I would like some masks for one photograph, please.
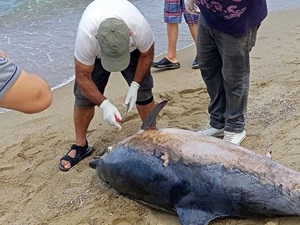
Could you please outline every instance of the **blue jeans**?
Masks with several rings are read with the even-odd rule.
[[[211,28],[207,25],[202,15],[201,17],[200,15],[198,28],[197,51],[199,65],[203,79],[206,85],[210,100],[208,111],[210,115],[210,125],[215,128],[220,129],[224,127],[224,131],[237,132],[242,132],[245,128],[245,115],[247,107],[249,89],[250,67],[250,58],[249,54],[255,43],[257,31],[257,27],[253,28],[245,35],[241,37],[235,37]]]

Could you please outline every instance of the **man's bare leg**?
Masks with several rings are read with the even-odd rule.
[[[173,23],[168,23],[167,26],[168,44],[168,51],[166,57],[168,60],[174,63],[177,63],[177,56],[176,52],[177,48],[178,32],[178,25],[177,23],[171,24]]]
[[[50,87],[46,81],[38,75],[32,74],[22,70],[20,75],[18,79],[17,79],[15,83],[6,94],[0,101],[0,107],[16,110],[26,113],[35,113],[40,112],[44,110],[49,107],[52,102],[52,93]]]
[[[192,37],[194,41],[196,46],[197,46],[197,38],[198,28],[198,24],[194,24],[194,25],[189,26],[190,32]],[[199,65],[197,61],[196,62],[197,58],[195,58],[193,62],[192,67],[194,69],[198,69],[199,67]]]
[[[197,38],[198,26],[199,25],[195,24],[191,26],[188,26],[193,39],[196,45],[197,43]]]
[[[95,107],[88,107],[80,108],[75,105],[74,108],[74,126],[75,124],[76,145],[80,146],[84,146],[86,144],[86,140],[87,132],[89,125],[94,116],[95,111]],[[61,164],[67,169],[71,167],[70,163],[67,161],[63,160],[62,159]],[[76,154],[76,150],[71,150],[68,155],[74,158]]]
[[[146,105],[136,105],[138,111],[142,120],[143,121],[144,121],[155,106],[155,104],[154,99],[152,102]]]

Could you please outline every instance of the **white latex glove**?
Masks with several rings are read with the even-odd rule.
[[[200,10],[199,9],[195,3],[195,0],[185,0],[185,7],[187,12],[191,14],[195,14],[195,15],[199,14]]]
[[[122,118],[117,108],[107,99],[106,99],[101,103],[100,108],[101,108],[103,113],[103,117],[104,121],[108,123],[108,124],[117,127],[120,131],[121,127],[120,124],[117,122],[120,122]]]
[[[127,96],[125,100],[125,105],[128,106],[128,110],[127,113],[131,111],[136,102],[137,98],[137,93],[140,86],[137,82],[133,81],[130,86],[128,91]]]

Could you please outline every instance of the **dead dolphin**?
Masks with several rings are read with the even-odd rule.
[[[234,217],[243,218],[273,216],[291,216],[300,215],[300,174],[272,160],[268,157],[257,154],[251,151],[216,138],[205,136],[192,131],[171,128],[153,129],[142,130],[120,142],[113,149],[102,156],[90,162],[90,166],[96,169],[99,177],[108,183],[120,193],[133,199],[151,206],[169,211],[176,211],[183,225],[208,225],[212,220],[222,217]],[[159,109],[152,115],[150,121],[154,122]]]

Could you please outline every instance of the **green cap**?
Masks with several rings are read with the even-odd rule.
[[[109,18],[100,24],[97,33],[97,39],[100,46],[101,56],[101,62],[104,69],[110,72],[114,72],[121,71],[127,68],[129,64],[130,60],[130,50],[129,46],[130,42],[130,31],[128,27],[122,20],[114,18]]]

